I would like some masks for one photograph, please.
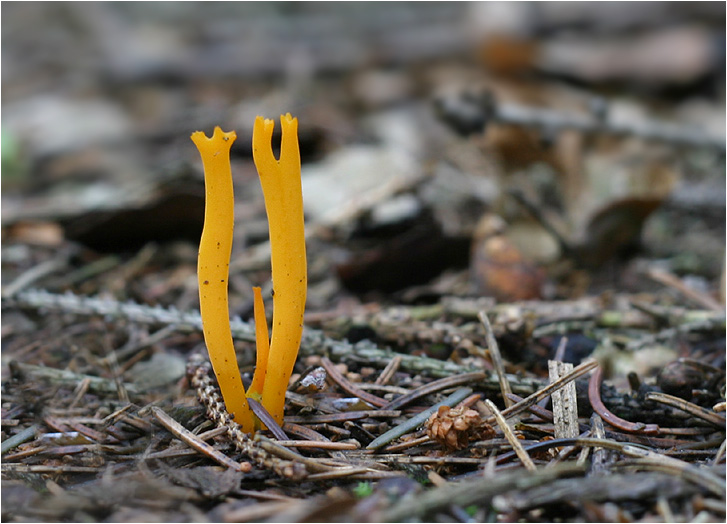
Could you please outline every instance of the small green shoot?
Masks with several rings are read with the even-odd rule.
[[[373,493],[373,486],[371,482],[365,481],[360,482],[354,487],[353,492],[356,497],[361,499],[365,498],[369,496]]]

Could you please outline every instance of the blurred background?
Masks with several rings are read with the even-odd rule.
[[[719,2],[539,3],[373,3],[26,2],[2,4],[2,173],[3,285],[43,262],[32,284],[53,291],[70,290],[188,308],[196,307],[196,247],[202,227],[204,190],[200,159],[188,135],[220,125],[239,134],[232,152],[236,199],[236,226],[231,285],[234,312],[249,314],[252,284],[268,284],[267,220],[250,149],[252,123],[257,114],[272,118],[288,111],[299,118],[310,273],[309,311],[343,311],[344,305],[372,300],[425,304],[445,295],[490,296],[500,301],[570,298],[606,290],[643,291],[658,283],[646,277],[662,270],[681,277],[696,290],[717,299],[725,245],[725,4]]]

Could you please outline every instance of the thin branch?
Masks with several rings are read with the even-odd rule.
[[[166,308],[148,306],[129,301],[120,302],[113,299],[82,296],[71,293],[57,294],[42,290],[25,290],[18,293],[11,299],[3,299],[3,307],[8,305],[82,315],[98,315],[113,318],[119,318],[143,324],[171,325],[183,332],[201,332],[202,327],[199,311],[181,311],[173,307]],[[395,357],[400,357],[401,367],[411,372],[422,372],[438,378],[481,370],[438,359],[396,352],[375,346],[370,340],[353,344],[345,340],[335,340],[326,336],[322,331],[306,327],[303,333],[300,355],[315,355],[326,354],[337,360],[351,359],[364,360],[373,365],[384,367]],[[542,386],[542,379],[508,375],[513,391],[520,394],[530,394]],[[233,338],[250,342],[255,340],[254,324],[236,317],[231,319],[231,331]],[[486,379],[480,384],[480,388],[498,390],[499,383],[495,373],[487,373]]]
[[[443,390],[455,387],[463,386],[470,383],[477,383],[487,377],[484,373],[465,373],[467,374],[457,375],[440,379],[434,381],[419,387],[405,394],[398,397],[381,408],[385,410],[397,410],[407,405],[420,398],[437,392]]]
[[[162,425],[174,435],[192,448],[222,465],[236,471],[249,472],[252,467],[250,463],[246,462],[239,463],[231,459],[219,451],[185,428],[161,409],[155,406],[151,408],[154,416]]]
[[[497,422],[503,433],[515,452],[522,462],[526,469],[532,472],[536,471],[537,469],[531,458],[529,456],[501,413],[492,401],[486,398],[485,403]]]
[[[425,410],[403,423],[391,429],[368,444],[367,449],[375,450],[381,447],[395,439],[415,429],[425,422],[431,414],[437,411],[440,406],[453,406],[467,397],[473,392],[470,388],[460,388],[441,402],[440,402]]]
[[[509,398],[509,394],[512,394],[512,390],[506,376],[502,358],[497,341],[487,315],[484,311],[479,311],[478,318],[484,327],[488,346],[494,367],[497,374],[502,396],[506,407],[510,407],[513,403]]]
[[[659,392],[649,392],[646,396],[647,400],[655,401],[684,411],[696,417],[706,421],[716,427],[724,430],[725,426],[725,418],[713,412],[678,397]]]
[[[709,147],[725,152],[725,137],[713,135],[698,127],[655,120],[640,123],[616,122],[609,119],[607,102],[595,105],[593,112],[579,114],[497,101],[490,90],[482,90],[478,92],[466,92],[448,97],[441,97],[435,100],[435,108],[441,118],[461,134],[483,133],[490,124],[505,124],[533,128],[549,134],[570,130],[574,130],[586,134],[603,134],[616,136],[635,137],[650,141],[695,147]]]

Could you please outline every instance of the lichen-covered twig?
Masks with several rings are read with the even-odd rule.
[[[180,331],[200,332],[202,328],[199,312],[149,306],[131,302],[120,302],[114,299],[82,296],[71,293],[57,294],[42,290],[27,289],[19,292],[11,298],[3,298],[2,306],[34,309],[80,315],[99,315],[143,324],[173,326]],[[325,335],[322,331],[306,327],[303,334],[301,349],[302,355],[325,355],[334,361],[362,362],[383,368],[395,358],[399,358],[401,369],[438,378],[483,370],[461,365],[452,361],[401,353],[379,347],[367,340],[354,344],[344,340],[335,340]],[[497,317],[492,321],[495,332],[512,316],[544,318],[553,323],[555,318],[572,317],[584,318],[591,326],[595,322],[613,328],[634,325],[628,318],[634,311],[603,311],[597,307],[595,301],[582,301],[559,303],[531,302],[495,306],[490,312],[509,311],[502,321]],[[632,342],[663,337],[667,331],[682,333],[694,330],[721,331],[725,330],[725,317],[716,312],[698,310],[678,312],[674,308],[664,321],[679,328],[667,328],[656,334],[647,333]],[[662,420],[671,416],[671,409],[663,406],[645,408],[643,403],[634,398],[617,393],[612,387],[605,385],[601,395],[613,413],[625,418]],[[524,397],[538,391],[541,396],[546,382],[536,377],[508,375],[507,379],[514,393]],[[233,338],[250,342],[255,341],[255,326],[237,317],[231,320],[231,330]],[[478,383],[479,390],[500,392],[500,385],[496,373],[485,371],[486,377]],[[482,305],[475,302],[471,315],[474,320]],[[544,336],[537,331],[550,326],[539,323],[541,327],[535,330],[533,337]],[[618,317],[605,320],[605,315]],[[559,332],[553,328],[546,332]]]
[[[129,301],[123,302],[108,298],[88,297],[69,293],[59,294],[32,289],[19,292],[10,299],[3,299],[3,305],[54,311],[82,315],[101,315],[146,324],[174,325],[181,331],[202,331],[202,322],[198,311],[181,311],[173,307],[148,306]],[[353,344],[345,340],[333,340],[317,329],[305,328],[300,349],[303,355],[326,354],[334,360],[359,359],[384,368],[394,357],[401,357],[401,367],[410,371],[426,373],[434,377],[443,377],[481,370],[460,365],[454,362],[401,353],[378,347],[368,340]],[[541,388],[544,382],[536,378],[508,375],[513,392],[527,395]],[[255,338],[255,325],[236,317],[231,319],[231,332],[234,339],[253,342]],[[499,390],[499,382],[495,373],[486,373],[487,377],[479,384],[481,388]]]

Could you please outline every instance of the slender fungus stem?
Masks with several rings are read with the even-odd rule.
[[[269,335],[262,294],[260,287],[253,287],[254,301],[254,315],[256,338],[256,367],[252,383],[248,390],[248,396],[259,401],[262,397],[263,387],[267,371],[268,358],[270,347]]]
[[[257,117],[253,128],[253,158],[260,177],[268,217],[271,248],[272,281],[274,286],[273,307],[273,326],[266,372],[263,385],[262,404],[278,424],[282,425],[286,389],[296,360],[303,329],[303,316],[306,297],[307,277],[302,191],[300,173],[301,166],[297,133],[298,121],[289,114],[281,116],[282,136],[280,160],[275,159],[271,145],[274,124],[272,120]]]
[[[206,193],[204,226],[199,248],[198,269],[201,314],[205,341],[227,410],[242,427],[246,433],[254,430],[253,417],[248,405],[238,366],[230,329],[228,301],[228,278],[234,222],[233,191],[229,152],[237,134],[233,131],[226,133],[216,126],[211,139],[199,130],[190,136],[200,152],[204,168]]]

